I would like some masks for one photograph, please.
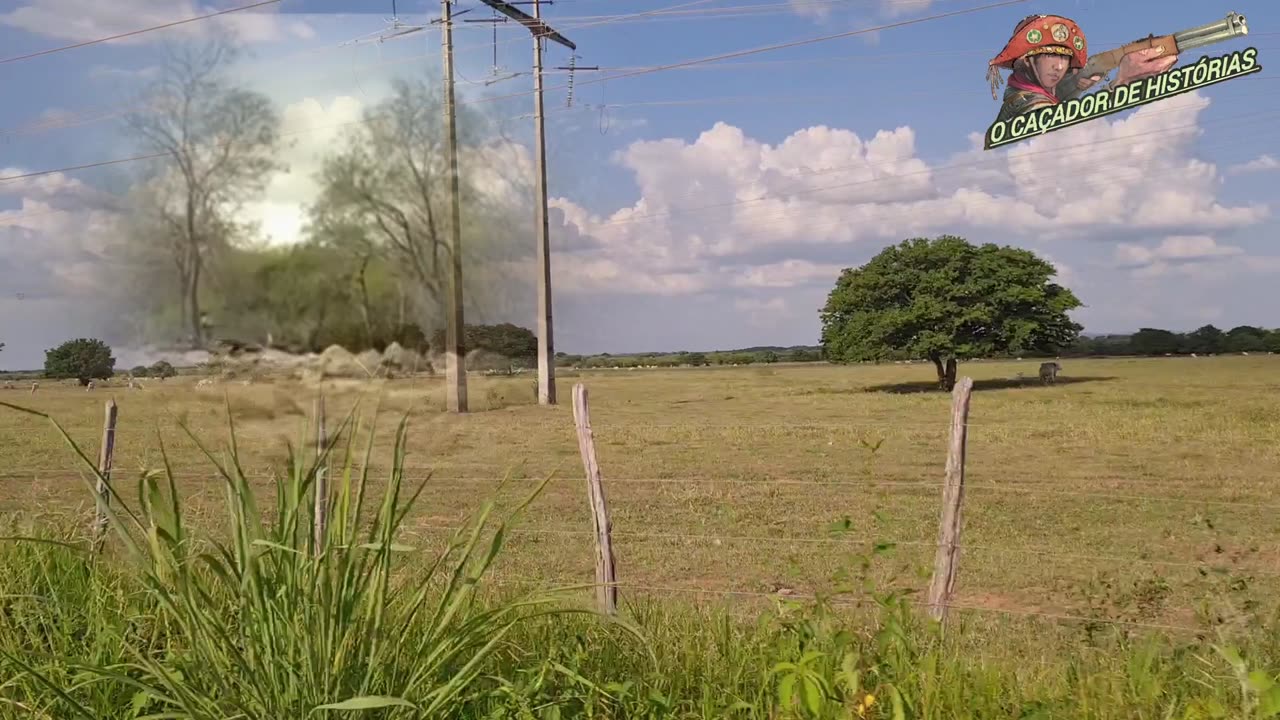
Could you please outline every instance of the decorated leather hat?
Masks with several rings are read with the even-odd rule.
[[[997,68],[1011,69],[1015,61],[1023,57],[1045,54],[1061,55],[1069,58],[1069,68],[1076,69],[1083,68],[1087,60],[1087,42],[1084,34],[1072,19],[1055,15],[1031,15],[1019,22],[1011,38],[999,54],[989,62],[988,78],[999,77]],[[999,81],[993,80],[993,94]]]

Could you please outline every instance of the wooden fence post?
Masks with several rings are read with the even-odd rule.
[[[104,507],[110,503],[110,493],[107,485],[113,465],[114,447],[118,412],[118,408],[114,398],[106,400],[105,407],[102,436],[98,465],[100,477],[96,485],[97,497],[98,502],[92,536],[95,552],[99,551],[103,542],[108,520]]]
[[[314,402],[314,413],[316,420],[317,433],[316,438],[316,452],[317,464],[314,488],[314,525],[313,530],[315,551],[318,555],[324,550],[327,527],[327,516],[329,495],[328,486],[327,463],[323,466],[318,465],[327,443],[325,424],[325,410],[323,397],[321,393]]]
[[[955,582],[962,522],[962,508],[964,488],[967,423],[973,380],[966,376],[955,385],[952,396],[951,427],[947,454],[938,547],[936,552],[934,570],[928,593],[929,614],[934,620],[945,621],[947,614],[947,608],[952,598]]]
[[[586,387],[580,382],[573,387],[573,411],[579,446],[586,476],[588,492],[595,533],[595,549],[597,593],[597,602],[600,610],[610,615],[616,614],[617,601],[616,571],[611,542],[611,526],[607,504],[603,489],[600,470],[595,451],[593,433],[591,429]]]

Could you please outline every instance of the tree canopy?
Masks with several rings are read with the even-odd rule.
[[[78,338],[64,343],[53,349],[47,350],[44,370],[46,377],[57,379],[77,378],[81,385],[87,385],[91,379],[109,379],[114,373],[115,358],[111,355],[111,348],[99,339]]]
[[[843,270],[821,311],[822,328],[821,341],[826,357],[833,362],[884,360],[895,351],[933,360],[941,387],[949,390],[954,385],[956,360],[1013,352],[1044,352],[1072,344],[1083,328],[1068,317],[1068,312],[1081,306],[1079,299],[1068,289],[1052,281],[1057,272],[1053,265],[1028,250],[986,243],[977,247],[961,237],[943,236],[934,239],[914,238],[886,248],[861,267]]]

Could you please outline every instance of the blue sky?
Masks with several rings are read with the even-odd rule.
[[[1091,332],[1124,331],[1147,325],[1189,329],[1204,323],[1277,325],[1280,250],[1275,249],[1280,95],[1270,66],[1280,54],[1280,7],[1272,0],[1103,3],[1098,0],[1023,3],[746,57],[600,82],[627,71],[978,7],[985,3],[954,0],[557,0],[543,16],[578,45],[578,65],[603,68],[575,73],[574,107],[566,107],[565,73],[547,78],[548,156],[555,258],[557,348],[571,352],[630,351],[817,342],[818,309],[841,267],[859,265],[887,244],[909,237],[947,233],[1028,247],[1049,257],[1087,306],[1076,314]],[[1094,51],[1221,19],[1231,9],[1248,17],[1251,37],[1189,53],[1179,63],[1255,46],[1264,72],[988,154],[974,147],[999,108],[985,84],[986,62],[1002,48],[1017,21],[1031,13],[1064,14],[1080,22]],[[238,77],[274,98],[295,130],[294,177],[281,179],[261,216],[273,237],[287,241],[289,208],[307,200],[304,176],[342,123],[386,95],[390,78],[415,74],[439,78],[439,36],[436,28],[389,43],[340,44],[385,29],[392,0],[284,0],[274,11],[242,13],[235,27],[251,48]],[[43,183],[0,183],[0,368],[38,366],[46,348],[68,337],[93,333],[105,311],[74,300],[78,278],[105,252],[93,237],[78,183],[120,191],[125,165],[46,177]],[[190,42],[209,22],[0,65],[7,101],[0,104],[3,175],[111,160],[135,153],[112,114],[136,98],[163,42]],[[235,5],[156,0],[0,0],[0,47],[7,58]],[[524,74],[485,87],[494,70],[491,25],[461,23],[456,33],[459,96],[465,103],[513,93],[517,97],[477,103],[521,143],[532,141],[531,46],[527,31],[511,22],[498,28],[499,71]],[[438,3],[398,1],[400,20],[418,25],[438,16]],[[492,17],[478,0],[468,0],[459,19]],[[527,307],[507,308],[512,320],[532,326],[533,295]],[[568,65],[568,50],[549,44],[547,66]],[[527,283],[532,267],[513,269]]]

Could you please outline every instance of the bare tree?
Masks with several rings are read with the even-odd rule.
[[[404,288],[411,293],[424,330],[430,332],[440,318],[450,265],[449,172],[442,118],[441,90],[422,81],[395,81],[393,97],[366,112],[365,121],[349,134],[345,146],[326,159],[318,179],[322,189],[310,212],[310,235],[321,242],[344,245],[363,268],[376,253],[390,257],[399,271]],[[495,169],[476,167],[486,156],[476,153],[461,170],[460,187],[463,208],[464,264],[483,263],[499,244],[501,234],[497,229],[511,210],[477,185],[476,179],[485,169],[492,175]],[[463,109],[459,117],[459,145],[477,148],[486,123],[479,114]]]
[[[223,40],[214,40],[197,47],[185,46],[169,53],[158,80],[151,89],[147,110],[129,116],[127,125],[149,152],[166,154],[168,161],[152,183],[149,200],[158,237],[176,272],[186,328],[197,347],[204,344],[204,323],[200,297],[201,284],[212,254],[232,241],[243,228],[234,221],[235,213],[245,200],[263,190],[273,171],[281,169],[275,157],[279,137],[280,119],[269,98],[229,82],[225,73],[235,57],[235,50]]]

